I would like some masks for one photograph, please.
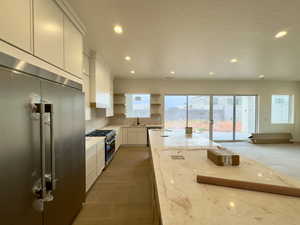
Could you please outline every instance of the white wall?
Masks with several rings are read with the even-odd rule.
[[[105,117],[106,113],[105,109],[99,109],[91,108],[91,118],[90,120],[86,120],[85,123],[86,129],[86,133],[88,133],[96,129],[99,129],[106,126],[107,125],[109,121],[107,117],[106,116]]]
[[[293,135],[295,140],[300,141],[300,104],[296,103],[300,101],[300,82],[269,81],[265,80],[252,81],[214,80],[161,80],[155,79],[157,80],[131,79],[116,79],[114,85],[114,93],[149,93],[172,94],[253,94],[259,96],[258,109],[259,124],[258,124],[260,132],[291,132]],[[271,124],[271,94],[288,94],[295,95],[295,124],[290,124],[278,125]]]

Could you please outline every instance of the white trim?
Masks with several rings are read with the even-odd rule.
[[[71,6],[66,0],[55,0],[55,1],[58,5],[63,11],[65,14],[72,22],[80,32],[84,35],[88,34],[87,33],[87,31],[86,27],[78,16],[77,14]]]

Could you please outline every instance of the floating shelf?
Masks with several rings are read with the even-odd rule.
[[[161,114],[159,113],[151,113],[151,116],[161,116]]]
[[[160,97],[162,95],[158,93],[152,93],[151,96],[156,97]]]

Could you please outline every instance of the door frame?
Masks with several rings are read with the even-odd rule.
[[[187,97],[186,118],[186,124],[188,124],[188,96],[209,96],[209,140],[211,140],[217,142],[242,142],[246,140],[236,140],[236,97],[239,96],[251,96],[255,97],[255,122],[254,127],[255,125],[254,131],[256,132],[258,128],[258,95],[256,94],[166,94],[166,92],[163,96],[163,124],[165,124],[165,97],[168,96],[185,96]],[[214,123],[213,116],[213,97],[216,96],[233,96],[233,139],[231,140],[213,140],[213,127]]]

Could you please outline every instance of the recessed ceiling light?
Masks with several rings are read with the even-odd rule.
[[[135,74],[135,71],[133,70],[130,71],[131,74]]]
[[[216,74],[213,72],[209,72],[209,76],[210,74],[211,76]]]
[[[265,79],[263,78],[266,76],[262,75],[257,76],[261,79]]]
[[[114,28],[115,33],[120,34],[124,33],[123,32],[123,30],[122,26],[118,25],[115,25]]]
[[[170,74],[175,74],[175,71],[170,71]]]
[[[232,63],[237,63],[238,61],[238,59],[234,58],[229,61]]]
[[[130,56],[126,56],[125,59],[125,60],[130,61],[131,59],[131,57]]]
[[[279,38],[278,39],[283,37],[287,35],[288,32],[286,31],[282,31],[278,32],[275,36],[275,38]]]

